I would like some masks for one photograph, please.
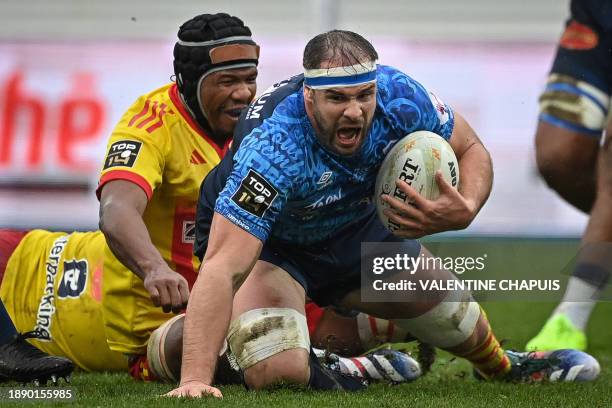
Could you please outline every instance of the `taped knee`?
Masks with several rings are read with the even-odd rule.
[[[397,325],[407,330],[418,339],[437,347],[444,348],[450,348],[459,345],[468,339],[473,333],[481,313],[480,306],[472,298],[469,292],[456,291],[448,295],[446,299],[422,315],[415,318],[396,320]]]
[[[305,316],[293,309],[287,308],[262,308],[248,311],[240,316],[231,323],[228,334],[229,347],[239,367],[243,370],[247,369],[269,357],[290,349],[302,348],[308,351],[310,347],[309,333]]]
[[[540,119],[561,127],[600,136],[605,124],[610,101],[609,95],[588,83],[566,75],[552,73],[549,77],[546,87],[540,98]]]
[[[155,378],[161,381],[173,383],[178,382],[180,375],[180,364],[169,364],[169,354],[180,356],[182,351],[182,336],[181,339],[180,350],[170,350],[171,345],[167,343],[168,334],[175,324],[179,324],[182,332],[183,320],[186,314],[180,314],[165,322],[152,333],[147,344],[147,359],[148,367]]]

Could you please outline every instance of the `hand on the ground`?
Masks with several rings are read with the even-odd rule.
[[[212,396],[218,398],[224,398],[220,390],[212,386],[203,383],[198,381],[190,381],[163,395],[166,397],[174,397],[179,398],[183,397],[192,398],[200,398],[204,396]]]

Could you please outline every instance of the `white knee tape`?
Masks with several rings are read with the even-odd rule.
[[[554,73],[549,76],[546,89],[540,97],[540,112],[554,117],[565,122],[595,131],[601,131],[605,126],[607,119],[606,117],[610,102],[610,95],[609,95],[588,83],[569,76]]]
[[[422,315],[415,318],[396,320],[397,325],[407,330],[415,337],[434,346],[442,348],[447,348],[456,346],[462,343],[470,337],[473,332],[480,315],[480,308],[477,302],[473,301],[469,292],[455,291],[447,296],[445,300]]]
[[[159,327],[151,333],[147,345],[147,361],[150,369],[155,377],[164,382],[171,383],[175,383],[179,381],[179,378],[173,374],[168,365],[165,350],[166,337],[171,327],[179,320],[184,318],[185,312],[172,318],[165,322]],[[224,341],[222,348],[219,354],[221,357],[227,350],[227,341]]]
[[[228,335],[229,346],[240,368],[244,370],[265,359],[286,350],[298,348],[310,349],[309,333],[305,316],[293,309],[287,308],[263,308],[249,311],[241,315],[230,324]]]
[[[167,321],[155,330],[152,332],[147,344],[147,361],[151,370],[155,377],[165,382],[177,382],[178,380],[171,371],[168,366],[165,354],[165,343],[167,334],[169,330],[175,322],[185,317],[185,314],[180,314]]]

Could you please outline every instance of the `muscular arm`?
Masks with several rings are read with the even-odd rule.
[[[122,180],[114,180],[104,186],[101,192],[99,218],[99,225],[110,248],[118,260],[143,280],[150,271],[164,262],[161,256],[152,243],[146,227],[142,219],[142,215],[148,202],[145,192],[134,183]]]
[[[181,386],[194,383],[212,384],[216,361],[230,323],[233,296],[250,272],[259,256],[262,246],[261,241],[235,225],[219,214],[215,213],[212,222],[208,248],[197,279],[192,291],[188,305],[184,329]]]
[[[403,181],[397,180],[397,187],[404,192],[413,204],[409,205],[393,197],[387,196],[383,197],[392,208],[385,210],[385,214],[401,227],[394,233],[404,238],[417,238],[443,231],[463,229],[469,225],[485,203],[491,191],[493,175],[491,157],[470,126],[459,114],[455,113],[455,124],[449,142],[455,153],[459,162],[460,178],[460,184],[457,192],[443,177],[440,171],[436,175],[436,180],[441,195],[435,200],[428,200],[423,197],[413,188]]]
[[[138,186],[131,182],[123,180],[114,180],[109,182],[102,188],[100,202],[100,227],[110,248],[119,261],[144,281],[145,288],[149,291],[154,304],[163,307],[165,312],[171,310],[179,312],[186,303],[188,296],[188,286],[186,280],[179,274],[170,269],[152,242],[142,216],[148,202],[145,192]]]
[[[471,217],[468,222],[467,226],[477,214],[488,198],[492,188],[493,174],[491,158],[488,152],[474,131],[461,115],[455,112],[455,125],[449,142],[455,153],[459,162],[460,180],[459,191],[466,201],[471,212]]]

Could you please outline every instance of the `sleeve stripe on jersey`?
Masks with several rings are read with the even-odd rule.
[[[124,180],[132,182],[140,187],[144,191],[146,195],[148,200],[150,200],[153,194],[153,190],[147,180],[138,174],[131,172],[123,170],[113,170],[103,175],[100,180],[98,186],[96,190],[96,195],[99,201],[101,192],[103,186],[110,181],[115,180]]]

